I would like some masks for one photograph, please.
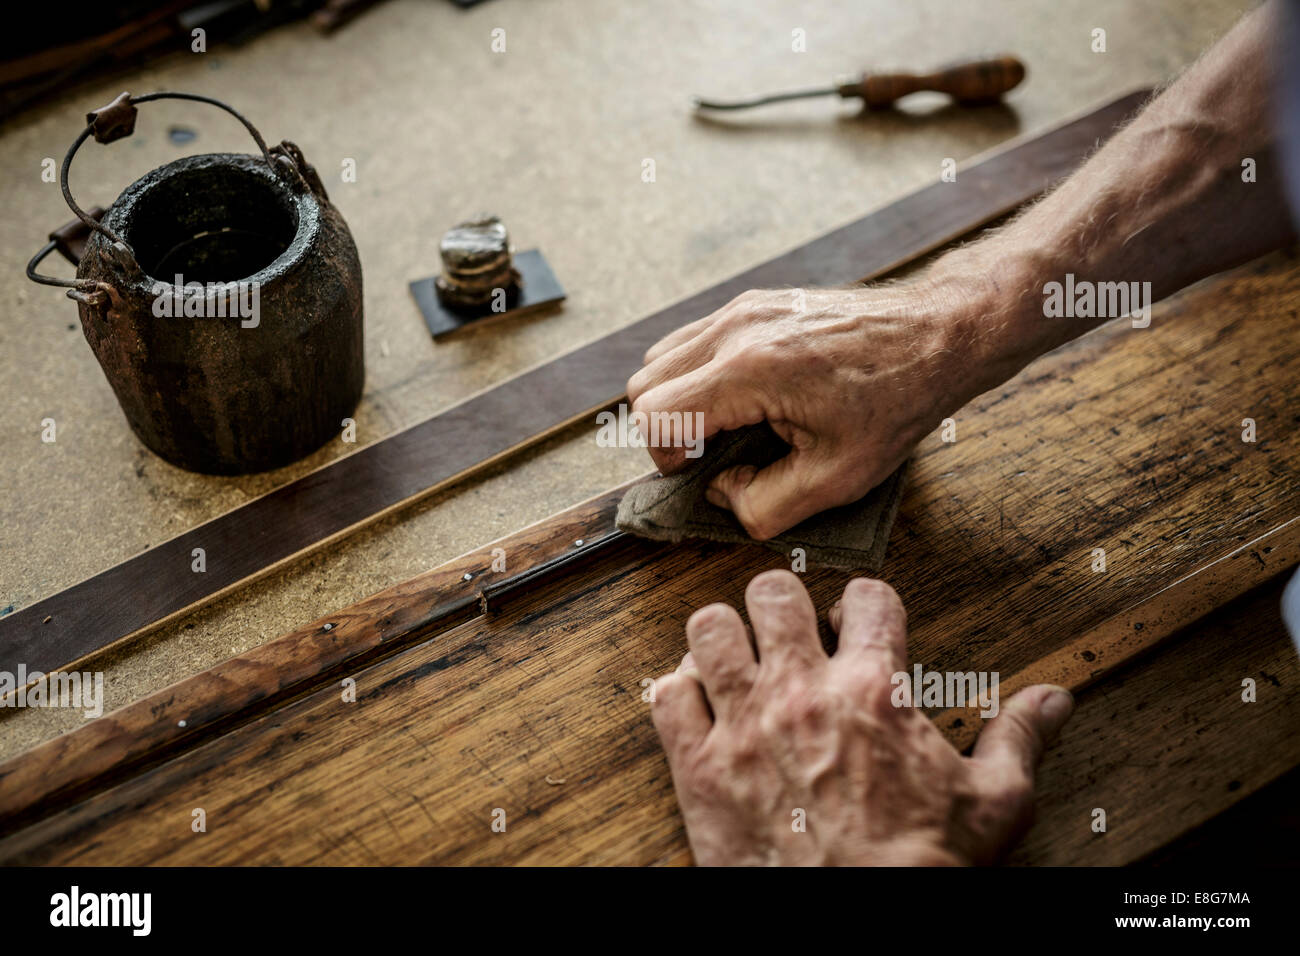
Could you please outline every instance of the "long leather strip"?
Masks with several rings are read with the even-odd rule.
[[[879,277],[1030,201],[1068,173],[1148,96],[1139,90],[1044,134],[1007,147],[962,169],[955,182],[937,182],[875,212],[563,356],[473,396],[434,417],[329,464],[270,493],[0,620],[0,670],[51,672],[206,603],[408,503],[436,492],[618,400],[647,348],[669,331],[718,308],[748,288],[794,285],[830,285]],[[190,554],[202,547],[208,557],[206,574],[191,573]]]

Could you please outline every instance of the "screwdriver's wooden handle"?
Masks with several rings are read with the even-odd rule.
[[[994,101],[1019,84],[1025,76],[1025,66],[1017,58],[1008,55],[995,58],[959,64],[927,74],[898,73],[867,75],[857,81],[839,86],[838,91],[842,97],[859,97],[869,109],[884,108],[910,93],[927,90],[949,94],[960,103],[969,104]]]

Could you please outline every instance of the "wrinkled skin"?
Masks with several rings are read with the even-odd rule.
[[[634,412],[701,413],[705,436],[766,420],[794,451],[761,471],[743,467],[726,470],[712,482],[709,500],[731,510],[752,537],[767,540],[822,510],[856,501],[894,470],[923,436],[977,395],[1008,380],[1033,360],[1106,320],[1045,317],[1044,284],[1072,275],[1085,282],[1148,281],[1155,301],[1201,278],[1294,242],[1280,162],[1260,160],[1257,181],[1242,181],[1242,157],[1271,156],[1278,138],[1271,96],[1279,3],[1260,5],[1052,193],[1003,227],[946,254],[899,284],[824,290],[754,290],[673,333],[651,348],[627,388]],[[688,466],[682,447],[651,448],[656,465],[666,475]]]
[[[770,571],[753,578],[745,594],[753,638],[733,607],[715,603],[696,612],[686,624],[689,651],[677,672],[656,681],[652,715],[667,755],[693,854],[700,865],[954,865],[994,863],[1031,823],[1033,769],[1074,708],[1068,691],[1048,685],[1033,686],[1008,699],[983,731],[970,758],[959,754],[917,707],[894,705],[892,675],[907,668],[905,611],[895,592],[880,580],[852,579],[829,618],[840,639],[835,654],[828,657],[819,641],[815,609],[797,576],[785,571]],[[803,811],[804,832],[796,830],[797,811]]]
[[[922,296],[914,289],[755,290],[744,294],[719,311],[666,337],[646,354],[646,364],[627,384],[633,412],[702,411],[705,436],[766,420],[794,450],[761,473],[749,465],[728,469],[715,478],[707,494],[713,504],[730,509],[753,538],[765,540],[821,510],[858,500],[899,466],[915,444],[961,401],[950,393],[952,355],[947,351],[945,329],[919,317]],[[688,465],[684,449],[663,441],[650,451],[660,471],[668,475]]]
[[[1281,162],[1261,160],[1256,181],[1242,178],[1242,157],[1273,156],[1279,137],[1272,102],[1280,3],[1262,3],[1050,194],[1005,226],[941,256],[912,279],[896,285],[820,290],[755,290],[675,332],[650,349],[627,389],[636,413],[702,413],[705,436],[767,420],[794,450],[762,471],[741,467],[721,472],[706,492],[714,505],[731,509],[751,537],[769,539],[817,512],[854,501],[884,479],[930,429],[1037,358],[1106,320],[1047,318],[1043,298],[1048,281],[1148,282],[1154,299],[1295,241]],[[1004,703],[967,759],[954,751],[920,712],[891,704],[889,676],[906,666],[904,614],[895,594],[879,581],[851,581],[833,619],[841,645],[829,659],[820,648],[812,605],[794,575],[774,571],[755,578],[746,594],[753,641],[735,610],[718,604],[698,611],[686,625],[690,651],[678,672],[657,681],[653,715],[667,752],[692,848],[699,863],[983,863],[997,858],[1029,822],[1032,768],[1073,707],[1068,692],[1046,686],[1030,687]],[[650,454],[665,475],[689,466],[683,447],[662,447]],[[797,809],[806,814],[806,833],[793,828]]]

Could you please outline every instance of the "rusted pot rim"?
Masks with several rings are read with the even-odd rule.
[[[295,235],[285,250],[273,261],[252,275],[232,278],[225,281],[251,283],[264,287],[292,271],[312,248],[320,229],[320,205],[311,190],[295,192],[261,159],[248,154],[210,153],[179,158],[150,171],[128,186],[100,220],[114,232],[124,235],[131,231],[134,213],[150,192],[176,176],[209,166],[233,166],[243,172],[257,177],[287,200],[297,219]],[[119,291],[127,294],[150,295],[158,282],[170,286],[175,277],[151,276],[142,266],[133,276],[109,255],[108,260],[114,263]],[[90,240],[111,248],[101,234],[95,233]],[[82,261],[89,261],[89,253]]]
[[[219,100],[199,94],[161,91],[137,97],[125,91],[108,105],[87,114],[87,125],[70,146],[60,167],[59,183],[65,202],[93,235],[101,238],[101,247],[116,266],[123,289],[113,289],[109,284],[80,277],[72,281],[42,274],[37,271],[44,258],[59,245],[57,234],[29,260],[26,271],[27,277],[36,283],[69,288],[68,295],[80,303],[100,308],[114,295],[145,283],[145,275],[135,257],[134,251],[108,222],[93,217],[78,205],[72,195],[68,180],[70,166],[81,145],[92,136],[100,144],[111,143],[134,134],[138,104],[165,99],[175,99],[212,105],[232,115],[244,126],[256,143],[269,170],[296,195],[311,190],[323,199],[327,199],[323,186],[315,172],[307,167],[297,147],[287,141],[271,150],[251,122],[236,110]],[[162,171],[175,167],[177,160],[137,180],[128,190],[156,179]],[[277,271],[278,260],[266,268],[279,276],[293,265],[289,262]],[[239,154],[209,154],[209,158],[225,158],[227,162],[240,159]],[[319,216],[300,218],[300,225],[319,220]],[[296,244],[291,243],[287,254],[294,250]]]

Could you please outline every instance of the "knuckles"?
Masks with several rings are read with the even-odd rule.
[[[874,674],[861,680],[859,684],[859,702],[863,710],[877,721],[894,720],[907,705],[900,707],[896,701],[896,686],[890,679],[890,675]]]
[[[626,387],[627,394],[633,397],[633,409],[636,409],[636,402],[652,385],[647,367],[642,367],[629,378]]]
[[[870,486],[864,486],[860,476],[855,469],[856,461],[850,458],[835,470],[829,472],[826,478],[812,492],[827,507],[837,507],[849,504],[863,497],[870,490]]]
[[[791,719],[796,726],[815,728],[824,727],[831,719],[835,710],[831,702],[824,694],[815,692],[798,695],[790,701],[788,709]]]
[[[748,731],[770,751],[786,750],[794,737],[802,738],[826,732],[849,717],[852,707],[844,688],[836,682],[830,668],[814,668],[809,670],[793,669],[758,676],[741,720],[733,722],[735,729],[742,733]]]
[[[756,541],[766,541],[780,533],[780,529],[776,520],[766,515],[754,515],[742,505],[735,511],[735,516],[745,530],[749,537]]]

